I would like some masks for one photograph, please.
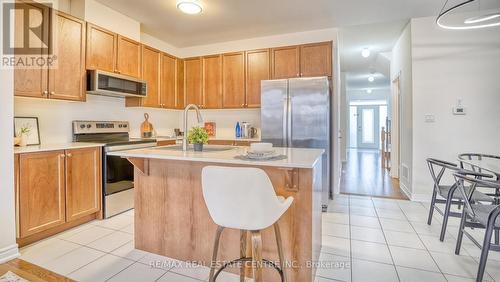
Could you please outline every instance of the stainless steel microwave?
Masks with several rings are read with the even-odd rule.
[[[87,92],[88,94],[118,97],[147,97],[147,84],[145,81],[119,74],[98,70],[87,70]]]

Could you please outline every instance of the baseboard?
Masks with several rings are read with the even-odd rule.
[[[20,254],[19,253],[18,245],[17,244],[13,244],[13,245],[0,249],[0,263],[3,263],[19,257]]]
[[[400,187],[401,191],[405,194],[408,199],[413,200],[412,197],[411,193],[407,187],[400,181]]]

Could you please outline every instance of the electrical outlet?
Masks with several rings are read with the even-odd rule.
[[[466,115],[466,108],[462,106],[458,106],[453,108],[453,114],[456,115]]]
[[[435,115],[431,114],[425,114],[424,117],[425,122],[428,123],[434,123],[435,121]]]

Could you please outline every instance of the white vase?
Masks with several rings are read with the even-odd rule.
[[[20,136],[20,140],[19,145],[20,147],[24,147],[27,146],[28,136],[25,134],[21,134]]]

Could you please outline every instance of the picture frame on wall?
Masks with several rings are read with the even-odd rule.
[[[26,128],[30,131],[26,134],[27,138],[27,142],[26,145],[40,145],[40,135],[38,118],[36,117],[14,117],[14,131],[15,137],[20,137],[22,128]]]

